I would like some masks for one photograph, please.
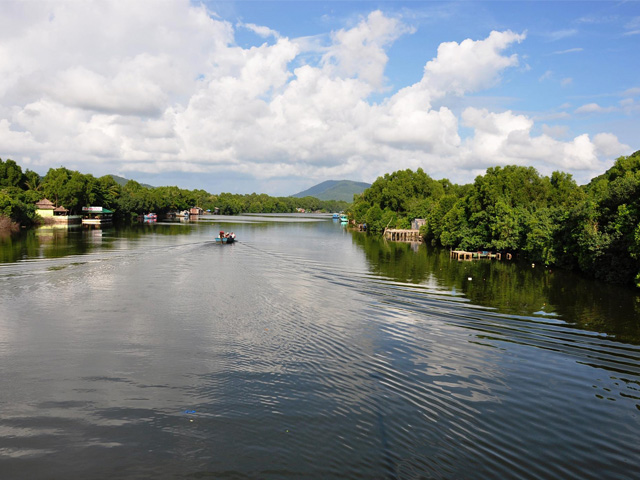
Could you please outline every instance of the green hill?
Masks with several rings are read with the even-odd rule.
[[[368,183],[345,180],[335,181],[337,180],[328,180],[296,194],[291,197],[302,198],[308,196],[314,197],[323,200],[340,200],[352,203],[354,194],[362,193],[366,189],[370,187]]]
[[[129,179],[119,176],[113,174],[109,175],[121,186],[124,186],[129,180]],[[142,186],[148,188],[156,188],[152,186],[147,184],[143,183]]]

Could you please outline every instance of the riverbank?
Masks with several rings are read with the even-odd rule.
[[[585,185],[578,185],[569,174],[557,172],[545,177],[531,167],[512,165],[492,167],[468,185],[455,185],[447,180],[435,180],[420,169],[400,171],[380,177],[355,200],[349,211],[349,218],[357,224],[366,223],[369,231],[378,233],[390,228],[407,230],[414,221],[420,224],[420,234],[429,245],[471,252],[478,250],[517,254],[534,264],[572,269],[608,283],[640,286],[640,238],[637,227],[640,222],[640,150],[631,156],[618,158],[611,168]]]
[[[11,234],[19,231],[19,225],[6,216],[0,215],[0,236],[7,236]]]

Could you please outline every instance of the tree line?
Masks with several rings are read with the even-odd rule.
[[[85,174],[62,167],[50,169],[44,177],[31,170],[24,170],[12,159],[0,160],[0,216],[6,224],[9,220],[14,225],[30,226],[39,223],[40,219],[36,213],[35,203],[44,198],[51,200],[55,205],[67,208],[70,214],[80,214],[83,206],[100,206],[114,211],[118,218],[127,219],[149,212],[165,214],[171,211],[181,211],[196,206],[213,212],[217,208],[220,214],[233,215],[244,213],[294,213],[299,207],[308,211],[343,211],[350,205],[345,201],[323,201],[313,197],[296,198],[290,197],[274,197],[264,194],[240,194],[222,193],[215,195],[202,190],[186,190],[176,186],[146,187],[131,179],[122,186],[110,175],[97,178],[90,174]]]
[[[554,172],[550,177],[540,175],[533,167],[509,166],[488,168],[485,175],[478,176],[472,184],[456,185],[447,180],[434,180],[421,169],[397,171],[378,178],[371,187],[355,198],[349,210],[350,218],[361,224],[366,223],[369,231],[381,232],[386,228],[410,228],[410,222],[417,217],[426,220],[420,231],[426,242],[435,246],[472,251],[487,250],[514,254],[531,262],[577,270],[608,282],[640,285],[640,150],[631,155],[618,158],[611,168],[585,185],[579,186],[568,173]]]
[[[426,220],[420,231],[428,244],[471,251],[490,250],[515,254],[532,262],[578,270],[605,281],[640,285],[640,150],[627,157],[619,157],[611,168],[585,185],[577,185],[570,174],[554,171],[550,177],[540,175],[533,167],[509,166],[490,168],[471,184],[457,185],[446,179],[434,180],[421,169],[397,171],[380,177],[350,205],[339,201],[322,201],[316,198],[271,197],[265,194],[211,194],[203,190],[186,190],[173,186],[149,188],[131,180],[121,186],[109,175],[98,178],[62,167],[49,170],[44,177],[30,170],[25,171],[13,160],[0,161],[0,230],[7,221],[27,226],[39,223],[34,204],[45,197],[75,213],[80,213],[83,206],[98,205],[114,210],[119,218],[125,219],[152,211],[160,214],[197,206],[227,215],[246,213],[293,213],[298,207],[311,211],[348,211],[350,218],[358,223],[366,223],[370,232],[381,232],[386,228],[409,228],[412,220],[418,218]]]

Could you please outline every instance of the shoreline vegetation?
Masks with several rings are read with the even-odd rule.
[[[18,232],[21,226],[17,223],[12,221],[9,217],[0,214],[0,237],[5,236]]]
[[[540,175],[533,167],[513,166],[491,167],[471,184],[457,186],[446,179],[434,180],[421,169],[399,171],[379,177],[371,187],[355,198],[347,213],[355,224],[366,224],[369,232],[382,233],[385,228],[410,228],[410,222],[417,218],[426,220],[419,233],[429,245],[450,249],[471,251],[486,250],[515,255],[534,264],[564,268],[610,283],[640,286],[640,150],[631,155],[618,158],[609,170],[582,186],[577,185],[570,174],[554,171],[550,177]]]
[[[203,190],[186,190],[176,186],[150,187],[131,180],[119,184],[110,174],[98,178],[62,167],[49,170],[44,177],[28,169],[23,173],[21,166],[11,159],[0,160],[0,219],[4,218],[0,224],[0,229],[14,231],[22,227],[26,228],[42,224],[42,218],[37,215],[35,203],[47,197],[56,206],[62,206],[69,210],[69,215],[81,214],[83,206],[100,206],[113,211],[116,220],[129,221],[144,213],[155,212],[160,215],[173,211],[183,211],[195,206],[213,211],[217,208],[219,213],[225,215],[235,215],[243,213],[294,213],[300,209],[307,211],[343,211],[350,205],[346,201],[325,201],[312,197],[272,197],[265,194],[240,194],[222,193],[215,195]]]
[[[265,194],[211,194],[203,190],[187,190],[176,187],[148,187],[131,180],[122,185],[109,175],[98,178],[62,167],[51,170],[43,177],[30,170],[25,171],[13,160],[0,161],[0,233],[40,224],[41,220],[35,209],[35,203],[45,197],[69,210],[70,214],[79,213],[83,206],[98,205],[115,211],[118,219],[129,220],[150,210],[161,214],[197,206],[226,215],[249,213],[294,213],[300,208],[310,211],[347,211],[351,223],[366,224],[369,232],[379,235],[386,228],[408,229],[415,218],[425,219],[419,233],[428,245],[469,251],[486,250],[511,254],[533,263],[573,270],[606,282],[640,286],[640,150],[631,155],[618,158],[611,168],[585,185],[578,185],[569,174],[557,171],[549,177],[540,175],[534,168],[513,165],[492,167],[470,184],[462,185],[452,184],[448,179],[434,180],[421,169],[397,171],[380,177],[350,204],[342,201],[323,201],[313,197],[271,197]]]

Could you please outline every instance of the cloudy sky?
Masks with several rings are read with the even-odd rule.
[[[0,0],[0,156],[42,174],[61,166],[98,176],[113,173],[145,183],[221,192],[290,195],[330,178],[372,182],[380,175],[400,169],[422,167],[430,176],[467,184],[490,166],[512,164],[535,166],[542,175],[558,170],[572,173],[581,184],[606,170],[615,158],[640,149],[640,1],[435,2],[303,1],[75,0]]]

